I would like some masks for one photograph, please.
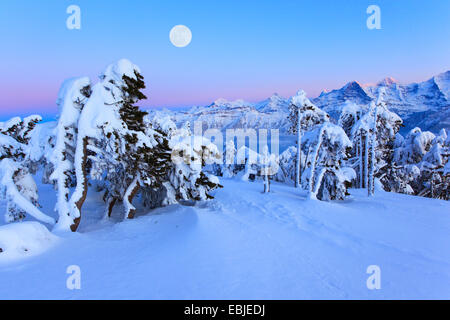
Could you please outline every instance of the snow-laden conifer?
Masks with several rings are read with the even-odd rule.
[[[306,93],[302,90],[299,90],[295,96],[293,96],[290,102],[290,109],[289,120],[291,124],[289,132],[293,134],[297,134],[297,148],[295,178],[295,187],[299,187],[300,185],[302,171],[301,164],[302,163],[301,154],[302,138],[303,132],[309,130],[316,125],[329,121],[330,119],[328,114],[317,107],[306,97]]]
[[[394,147],[394,143],[396,135],[402,125],[402,119],[396,114],[388,109],[386,102],[384,100],[384,94],[382,89],[376,102],[371,102],[369,109],[353,127],[351,135],[351,139],[356,147],[357,152],[356,156],[358,159],[358,180],[360,188],[367,188],[369,195],[373,194],[375,177],[383,182],[388,178],[387,173],[390,169],[393,163]]]
[[[57,123],[55,130],[55,145],[50,160],[52,165],[53,171],[49,178],[55,182],[57,190],[57,201],[55,209],[58,213],[59,217],[56,229],[61,230],[67,230],[73,222],[68,203],[69,199],[70,187],[74,186],[76,182],[74,163],[78,129],[78,121],[82,110],[91,93],[90,88],[90,82],[89,78],[84,77],[67,80],[63,83],[58,94],[57,104],[59,108],[59,113]]]
[[[344,163],[352,146],[352,144],[342,128],[329,122],[326,122],[321,125],[316,126],[313,130],[306,132],[303,137],[304,147],[308,152],[306,156],[306,168],[302,180],[302,187],[308,191],[310,199],[328,200],[343,200],[347,194],[347,190],[349,183],[353,178],[354,173],[351,168],[344,168]]]
[[[2,198],[7,201],[7,210],[5,214],[5,220],[8,222],[23,220],[27,214],[43,222],[50,224],[55,224],[54,219],[41,212],[39,208],[37,187],[32,175],[34,167],[32,163],[42,157],[42,150],[36,146],[36,141],[31,142],[36,124],[41,120],[41,116],[30,116],[23,119],[19,117],[12,118],[8,121],[0,123],[0,188]]]

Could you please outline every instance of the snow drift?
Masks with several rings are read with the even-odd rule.
[[[58,237],[50,232],[45,226],[37,222],[28,221],[26,222],[11,224],[0,226],[0,263],[12,262],[22,258],[37,255],[45,251],[54,245],[58,241]]]

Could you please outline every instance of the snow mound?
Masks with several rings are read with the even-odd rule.
[[[26,257],[40,254],[50,247],[58,241],[58,237],[53,234],[43,225],[37,222],[31,221],[9,224],[0,226],[0,263],[10,262],[16,260]]]

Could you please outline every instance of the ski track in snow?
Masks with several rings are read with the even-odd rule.
[[[0,299],[30,298],[35,299],[313,299],[381,299],[450,298],[450,204],[445,201],[381,192],[369,199],[363,190],[351,190],[352,198],[343,202],[324,202],[309,200],[297,190],[290,186],[273,182],[271,194],[262,194],[262,182],[245,182],[223,179],[224,188],[216,191],[216,199],[192,207],[176,205],[145,212],[141,207],[135,220],[122,221],[122,207],[117,205],[109,221],[101,218],[105,210],[100,195],[91,193],[85,205],[79,233],[60,235],[56,244],[43,253],[13,261],[3,261],[0,252]],[[375,264],[381,267],[381,290],[370,290],[366,288],[367,266]],[[78,265],[81,269],[81,290],[67,290],[66,285],[68,265]],[[44,212],[51,212],[55,199],[50,187],[42,186],[48,192],[41,194]]]

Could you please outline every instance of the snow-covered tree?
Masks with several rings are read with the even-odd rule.
[[[170,145],[172,152],[171,160],[172,166],[169,172],[168,181],[165,185],[167,192],[167,197],[168,201],[172,202],[180,200],[193,200],[198,201],[203,200],[212,199],[210,192],[220,186],[218,178],[203,171],[206,164],[210,164],[219,161],[221,157],[216,145],[206,138],[199,136],[189,136],[185,135],[185,131],[181,130],[172,135],[170,141]]]
[[[352,102],[348,101],[343,105],[339,120],[338,121],[338,125],[341,126],[348,137],[351,137],[352,131],[357,122],[360,120],[366,111],[364,106],[358,105]]]
[[[223,160],[223,164],[221,170],[222,176],[227,178],[231,178],[232,177],[236,174],[235,169],[236,150],[234,141],[230,139],[226,142],[224,155]]]
[[[23,119],[16,117],[6,122],[0,124],[0,187],[2,198],[7,201],[7,211],[5,215],[5,220],[9,222],[21,220],[28,214],[41,221],[50,224],[55,224],[54,219],[41,212],[39,208],[38,197],[38,191],[31,172],[33,168],[32,164],[35,159],[39,159],[42,155],[38,154],[41,150],[35,148],[30,142],[37,123],[42,120],[40,116],[31,116]]]
[[[402,119],[396,114],[389,111],[385,102],[383,91],[381,91],[376,103],[372,102],[367,113],[363,115],[353,128],[351,136],[353,142],[356,147],[358,162],[358,176],[359,186],[363,188],[367,187],[369,196],[374,193],[374,181],[376,177],[383,183],[387,177],[386,175],[392,163],[394,150],[394,143],[396,135],[402,125]]]
[[[8,203],[8,220],[21,220],[27,213],[43,221],[54,224],[54,220],[39,211],[36,185],[32,177],[39,165],[44,164],[44,177],[55,184],[57,191],[58,230],[77,230],[81,217],[81,210],[87,195],[89,185],[96,184],[96,191],[104,190],[108,216],[118,200],[123,203],[126,218],[133,218],[136,210],[132,203],[135,196],[141,192],[144,204],[155,207],[183,200],[204,200],[212,198],[211,191],[220,186],[218,178],[203,171],[208,162],[216,162],[220,157],[217,147],[207,139],[193,136],[189,127],[177,128],[171,120],[152,119],[135,105],[139,100],[146,98],[142,91],[146,85],[138,67],[124,59],[106,67],[97,84],[91,86],[88,78],[70,79],[63,84],[57,101],[60,111],[57,123],[52,133],[49,126],[44,125],[35,130],[35,126],[41,117],[14,118],[5,123],[0,123],[0,158],[1,188]],[[69,199],[71,186],[75,187]]]
[[[271,189],[270,181],[274,175],[276,175],[279,170],[279,164],[277,156],[274,154],[269,153],[268,145],[265,145],[262,149],[262,153],[260,159],[261,159],[260,168],[261,166],[260,173],[264,183],[264,193],[269,193]]]
[[[297,147],[291,146],[282,152],[278,158],[279,169],[274,176],[274,180],[281,182],[295,182],[296,163],[297,153]],[[299,158],[302,160],[301,167],[305,168],[305,162],[306,158],[302,150],[302,156]]]
[[[350,168],[343,168],[343,161],[347,159],[348,154],[351,149],[352,144],[342,128],[329,122],[325,122],[304,134],[303,139],[305,149],[309,150],[306,156],[306,169],[302,178],[302,182],[304,189],[308,190],[310,199],[329,200],[342,200],[348,194],[347,189],[351,180],[354,178],[354,171]]]
[[[257,152],[250,148],[246,146],[242,146],[237,150],[235,162],[234,171],[243,181],[254,180],[260,174],[261,166],[260,167],[261,161],[261,155]]]
[[[163,163],[168,166],[158,185],[150,186],[143,188],[142,192],[144,205],[151,208],[167,205],[183,201],[200,201],[213,198],[210,192],[221,186],[216,176],[208,173],[204,170],[206,166],[216,163],[221,159],[220,154],[217,148],[210,140],[203,137],[193,135],[188,125],[185,125],[178,129],[170,117],[165,116],[163,117],[155,117],[150,120],[151,126],[168,139],[168,149],[170,152],[170,159]]]
[[[138,160],[137,151],[153,147],[159,143],[152,135],[147,136],[142,125],[145,114],[132,104],[145,97],[140,90],[145,86],[139,68],[124,58],[113,64],[109,65],[100,77],[100,82],[92,87],[92,92],[79,117],[77,143],[75,157],[76,187],[70,199],[71,221],[70,230],[75,231],[78,227],[81,217],[81,209],[86,198],[88,186],[88,175],[90,167],[102,168],[104,166],[111,168],[111,164],[120,164],[116,169],[115,173],[107,169],[106,181],[122,182],[120,186],[115,183],[110,185],[114,194],[120,194],[124,203],[126,217],[132,218],[134,207],[130,204],[142,179],[137,165]],[[98,169],[94,174],[99,175]],[[106,148],[107,144],[110,148]]]
[[[434,138],[429,151],[424,156],[422,161],[419,166],[421,173],[419,181],[419,188],[418,195],[448,200],[450,199],[450,175],[448,171],[450,152],[450,140],[444,128],[442,129],[439,135]]]
[[[54,170],[52,159],[56,142],[55,130],[57,122],[49,121],[47,122],[42,122],[37,124],[30,134],[30,140],[28,145],[30,149],[30,159],[31,161],[29,165],[30,170],[34,175],[38,170],[42,170],[42,183],[47,184],[54,184],[50,177]]]
[[[361,187],[361,183],[360,178],[361,174],[360,169],[361,159],[361,155],[364,151],[361,149],[363,136],[362,132],[360,132],[360,136],[356,137],[356,141],[352,135],[354,128],[358,125],[360,120],[367,111],[366,106],[358,105],[352,102],[348,101],[343,105],[338,124],[340,126],[341,126],[347,135],[352,140],[353,146],[349,154],[349,158],[346,162],[346,165],[358,171],[359,173],[354,181],[352,181],[352,185],[357,187]]]
[[[268,147],[266,146],[265,145],[263,150],[262,157],[262,163],[261,174],[263,178],[264,184],[264,188],[263,193],[269,193],[270,191],[270,186],[269,157]]]
[[[140,91],[146,87],[138,67],[127,60],[121,60],[109,66],[101,77],[101,82],[93,88],[92,94],[81,114],[79,124],[80,128],[85,125],[83,116],[92,113],[96,115],[94,125],[90,121],[90,126],[79,134],[77,152],[82,165],[78,166],[77,187],[71,200],[72,206],[76,218],[79,213],[77,208],[84,202],[87,185],[82,182],[87,180],[88,168],[91,178],[99,181],[105,186],[106,216],[110,215],[115,204],[119,201],[123,203],[125,219],[133,219],[136,210],[132,203],[134,198],[142,188],[157,188],[162,184],[170,167],[170,152],[168,138],[161,130],[153,128],[146,112],[142,111],[134,104],[138,101],[147,97]],[[79,220],[74,220],[74,230]],[[86,149],[82,140],[86,140]],[[84,137],[80,134],[88,132]]]
[[[163,132],[159,132],[153,129],[150,122],[145,119],[147,113],[142,111],[133,104],[142,99],[146,99],[145,95],[140,91],[146,87],[142,76],[137,69],[134,69],[134,77],[123,74],[124,85],[122,85],[123,95],[123,99],[119,107],[120,119],[125,125],[126,131],[122,130],[116,134],[119,136],[123,134],[124,148],[119,149],[119,156],[126,174],[125,179],[127,185],[122,200],[125,207],[125,216],[130,219],[134,217],[135,212],[135,208],[132,204],[132,200],[142,187],[159,187],[162,183],[170,167],[169,163],[170,155],[170,151],[168,138]]]
[[[419,128],[414,128],[404,138],[398,133],[395,142],[394,158],[395,168],[388,176],[390,185],[394,186],[389,191],[393,191],[441,199],[449,199],[449,193],[448,191],[450,182],[448,172],[445,168],[448,164],[448,159],[450,152],[450,141],[444,128],[437,136],[428,131],[423,131]],[[408,184],[407,188],[395,188],[399,183],[402,185]]]
[[[57,203],[55,209],[59,215],[58,224],[54,227],[57,229],[63,229],[74,222],[70,220],[69,199],[69,190],[76,182],[74,166],[75,151],[76,147],[79,116],[86,102],[90,95],[90,80],[85,77],[82,78],[70,79],[64,82],[59,92],[57,102],[59,109],[59,115],[55,132],[55,145],[52,153],[51,160],[53,171],[49,178],[56,182],[57,194]]]
[[[394,161],[399,164],[408,164],[417,163],[421,162],[426,153],[430,151],[433,141],[436,137],[434,134],[428,131],[423,132],[421,129],[416,127],[409,132],[404,138],[400,135],[397,136],[395,142]]]
[[[421,163],[425,154],[430,151],[432,143],[435,138],[434,134],[428,131],[422,132],[421,128],[414,128],[404,137],[397,133],[394,143],[394,151],[393,160],[394,164],[390,169],[386,177],[384,185],[386,190],[396,192],[411,194],[416,194],[420,192],[423,183],[421,180]]]
[[[308,130],[317,125],[331,120],[328,114],[317,107],[306,97],[306,93],[301,89],[290,101],[290,110],[289,119],[291,126],[288,131],[293,134],[297,134],[297,149],[295,179],[295,187],[299,187],[301,179],[302,168],[301,167],[302,160],[301,159],[301,149],[303,132]]]
[[[394,164],[388,168],[385,181],[383,186],[386,191],[408,194],[412,195],[416,194],[415,187],[417,179],[420,177],[421,173],[419,167],[413,164],[404,165],[400,165]]]

